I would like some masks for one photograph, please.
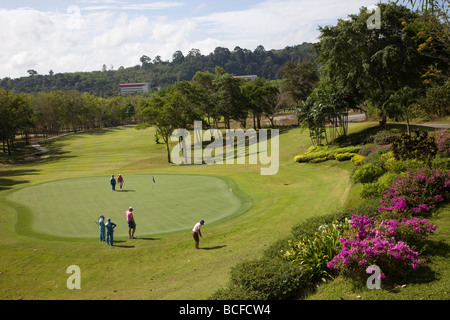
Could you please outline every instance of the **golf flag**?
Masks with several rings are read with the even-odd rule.
[[[152,189],[153,199],[154,201],[154,185],[152,185]],[[155,178],[153,177],[152,178],[155,185],[156,183]]]

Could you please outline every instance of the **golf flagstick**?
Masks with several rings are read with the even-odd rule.
[[[154,186],[156,183],[155,179],[156,178],[152,177],[153,181],[152,190],[153,198],[153,202],[154,200]]]

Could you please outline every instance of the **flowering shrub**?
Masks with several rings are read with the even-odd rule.
[[[427,219],[421,219],[414,217],[409,217],[398,221],[394,219],[381,221],[379,227],[384,229],[388,236],[393,237],[397,240],[407,243],[412,246],[416,247],[420,245],[428,236],[434,234],[438,226],[430,224]]]
[[[389,131],[381,131],[376,134],[375,134],[373,138],[373,142],[380,145],[387,144],[391,143],[397,138],[398,134],[393,133]]]
[[[434,233],[437,227],[428,223],[426,220],[422,220],[415,218],[399,220],[383,220],[379,223],[373,218],[366,216],[353,216],[353,220],[349,223],[352,229],[345,237],[340,239],[342,245],[342,249],[326,266],[331,269],[340,269],[343,274],[350,276],[358,281],[367,277],[366,272],[367,267],[373,265],[377,265],[383,273],[383,278],[388,277],[394,278],[401,275],[404,271],[410,268],[415,269],[423,262],[419,259],[419,252],[415,251],[416,247],[409,244],[405,240],[417,242],[417,238],[422,238]]]
[[[436,145],[439,153],[446,157],[450,156],[450,131],[447,129],[444,129],[434,132],[432,136],[434,137]]]
[[[374,151],[368,154],[365,159],[363,163],[364,164],[372,163],[373,164],[381,168],[383,168],[386,162],[390,160],[390,159],[395,157],[392,151],[392,147],[388,145],[389,146],[383,146],[378,148],[374,148]]]
[[[350,230],[349,220],[345,219],[343,223],[337,222],[327,225],[321,225],[318,231],[312,236],[304,236],[300,241],[288,241],[289,249],[281,251],[283,259],[287,261],[294,261],[300,265],[301,267],[310,278],[314,280],[324,279],[328,276],[328,272],[327,264],[342,247],[340,240],[344,235],[346,231]]]
[[[392,144],[388,144],[390,145],[379,145],[364,147],[359,150],[358,154],[363,155],[361,156],[366,156],[372,153],[373,153],[379,149],[388,149],[392,147]]]
[[[410,211],[414,214],[426,214],[438,205],[450,199],[450,172],[443,170],[433,170],[425,168],[408,171],[404,177],[397,176],[397,180],[393,182],[391,187],[382,192],[383,199],[379,208],[380,211],[388,210],[392,210],[401,212]]]
[[[429,135],[427,131],[421,131],[417,130],[414,135],[403,134],[394,141],[392,145],[392,149],[396,160],[416,159],[424,162],[431,166],[431,161],[435,158],[438,151],[437,145],[433,136]]]

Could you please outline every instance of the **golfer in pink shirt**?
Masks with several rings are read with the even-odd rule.
[[[120,190],[123,190],[123,185],[124,181],[122,176],[121,175],[120,173],[117,180],[117,181],[119,185]]]
[[[203,238],[203,237],[200,230],[201,226],[204,224],[204,220],[202,220],[196,224],[193,229],[192,232],[193,237],[195,241],[195,249],[199,249],[199,236]]]
[[[133,214],[133,207],[130,207],[128,211],[126,212],[127,220],[129,228],[129,239],[136,239],[134,236],[135,231],[136,229],[136,225]]]

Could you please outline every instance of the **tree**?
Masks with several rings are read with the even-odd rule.
[[[224,118],[226,128],[230,129],[230,121],[231,119],[243,121],[247,118],[247,110],[241,107],[245,104],[245,97],[241,91],[241,79],[234,78],[231,74],[227,73],[221,68],[216,68],[216,74],[213,83],[215,89],[214,97],[221,114]]]
[[[418,18],[413,21],[404,21],[404,29],[414,32],[418,45],[417,49],[419,53],[427,57],[433,58],[435,64],[426,72],[429,76],[433,75],[438,78],[433,81],[443,79],[444,82],[449,80],[450,74],[450,19],[449,15],[450,7],[444,4],[445,1],[427,1],[429,6],[433,6],[428,10],[424,10]],[[431,77],[426,77],[429,83]]]
[[[202,55],[200,50],[194,48],[190,50],[187,55],[186,58],[188,61],[192,61],[192,60],[197,58],[201,58]]]
[[[199,105],[202,107],[204,113],[208,119],[208,123],[209,127],[212,127],[211,123],[211,119],[214,127],[218,129],[218,123],[221,117],[221,110],[216,102],[216,98],[215,94],[216,92],[216,88],[214,84],[215,74],[208,72],[197,72],[193,78],[192,81],[203,89],[204,94],[201,100],[203,103]]]
[[[28,100],[24,96],[15,94],[15,93],[0,88],[0,138],[2,141],[3,147],[3,151],[11,155],[11,152],[14,147],[14,142],[18,134],[27,130],[33,126],[33,113]]]
[[[166,145],[168,162],[171,163],[170,147],[169,146],[172,134],[177,129],[189,129],[196,120],[200,120],[204,117],[200,113],[197,104],[198,103],[196,91],[200,89],[193,83],[185,81],[181,81],[170,87],[159,91],[148,99],[143,99],[140,108],[140,116],[147,121],[149,125],[155,125],[157,129],[157,136],[162,138]]]
[[[262,96],[263,90],[260,89],[265,85],[265,79],[259,77],[254,80],[245,82],[242,86],[241,89],[243,93],[247,98],[248,108],[252,114],[253,118],[253,126],[255,130],[260,129],[261,127],[261,116],[263,113]]]
[[[214,56],[213,54],[214,60],[213,58],[214,62],[220,65],[225,65],[230,58],[231,54],[230,50],[226,48],[221,47],[217,47],[214,51]]]
[[[391,117],[395,117],[399,115],[403,116],[406,120],[407,124],[407,134],[411,135],[410,123],[411,115],[411,107],[416,103],[417,99],[417,91],[407,86],[405,86],[397,91],[393,92],[386,104],[391,107],[386,111],[392,113]]]
[[[298,106],[309,96],[316,86],[319,80],[319,75],[313,63],[307,62],[297,64],[297,65],[291,62],[287,62],[280,71],[280,74],[283,78],[281,89],[283,92],[287,92],[294,102],[295,105]]]
[[[268,81],[259,77],[254,80],[245,82],[242,86],[242,91],[247,98],[249,111],[253,113],[253,123],[254,129],[261,129],[261,116],[263,115],[267,117],[271,123],[272,127],[274,127],[274,118],[277,112],[279,112],[286,100],[286,94],[282,94],[277,86]]]
[[[274,119],[277,113],[278,113],[284,108],[286,101],[287,93],[281,93],[276,86],[270,86],[262,97],[262,105],[263,115],[267,117],[271,124],[272,128],[276,127],[275,126]]]
[[[37,128],[39,132],[44,134],[46,136],[50,134],[58,133],[60,131],[62,124],[62,114],[60,105],[59,96],[58,92],[41,92],[33,99],[32,103],[32,107],[36,115]]]
[[[326,129],[326,113],[322,111],[323,106],[318,100],[317,93],[307,96],[306,100],[301,103],[297,110],[297,116],[299,121],[302,125],[301,126],[303,129],[308,128],[310,135],[311,140],[313,144],[317,146],[322,144],[323,139],[325,139]]]
[[[185,58],[182,52],[178,50],[178,51],[175,52],[172,57],[172,63],[176,64],[180,64],[183,63]]]
[[[143,55],[140,59],[140,61],[142,65],[142,67],[144,67],[148,65],[151,61],[151,58],[146,55]]]
[[[154,64],[159,65],[157,64],[162,64],[164,63],[160,55],[156,55],[158,56],[155,56],[154,60]]]
[[[147,100],[143,100],[141,107],[140,116],[144,119],[151,125],[155,125],[157,130],[156,134],[163,139],[166,145],[167,152],[168,162],[171,163],[170,149],[169,144],[171,135],[174,130],[177,129],[177,125],[175,119],[173,119],[174,111],[171,105],[165,102],[165,90],[158,91],[158,93]]]
[[[403,3],[409,3],[413,8],[419,9],[423,11],[434,10],[436,7],[436,2],[439,2],[435,0],[402,0]],[[397,3],[400,1],[398,0],[394,2]]]
[[[365,8],[361,9],[359,15],[351,15],[349,20],[339,20],[337,25],[333,27],[321,27],[320,41],[317,45],[317,50],[321,53],[317,61],[323,65],[321,72],[333,82],[357,99],[359,103],[369,100],[380,111],[384,124],[387,115],[383,107],[389,97],[388,90],[396,91],[405,86],[413,88],[421,86],[421,76],[431,61],[417,51],[417,43],[414,39],[414,34],[404,28],[404,22],[416,19],[419,15],[405,7],[392,4],[379,3],[382,16],[380,29],[367,29],[367,22],[371,13]]]

